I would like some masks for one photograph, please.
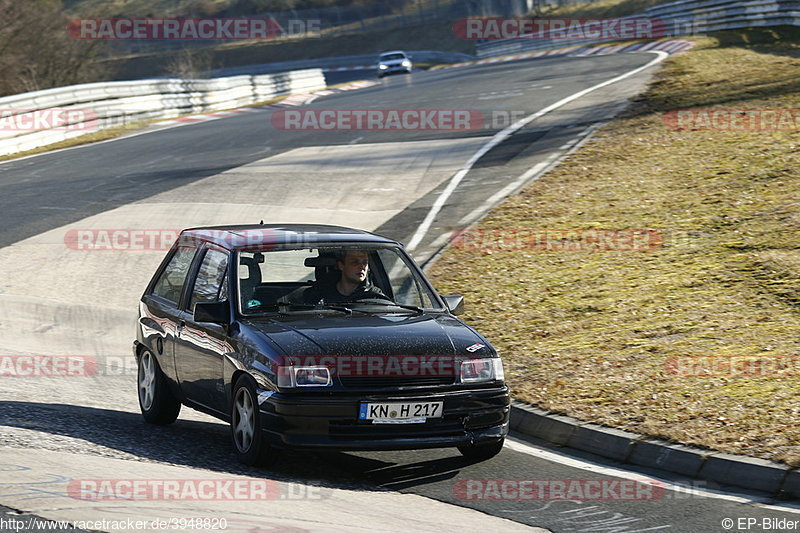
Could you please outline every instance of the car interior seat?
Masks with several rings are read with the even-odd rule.
[[[245,303],[253,298],[256,288],[262,283],[262,277],[260,263],[264,263],[264,257],[262,253],[257,253],[252,257],[248,257],[240,255],[240,265],[245,267],[248,274],[247,278],[240,277],[239,283],[241,293],[240,300]],[[242,272],[241,267],[238,274],[241,276]]]
[[[336,267],[336,254],[329,252],[320,251],[320,255],[316,257],[311,257],[304,260],[305,267],[313,267],[315,272],[313,285],[317,287],[334,284],[339,280],[340,272]]]

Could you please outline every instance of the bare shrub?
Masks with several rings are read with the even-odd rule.
[[[0,28],[0,94],[4,95],[92,81],[96,80],[106,74],[95,59],[103,46],[103,41],[82,41],[72,38],[67,31],[68,18],[63,14],[61,2],[57,0],[0,0],[0,20],[4,21]]]

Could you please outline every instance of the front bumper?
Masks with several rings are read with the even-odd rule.
[[[324,448],[347,450],[391,450],[448,447],[463,445],[496,442],[508,433],[510,410],[510,398],[507,386],[491,388],[429,392],[365,394],[341,393],[305,393],[288,394],[274,393],[260,403],[260,414],[264,435],[269,442],[280,446]],[[443,418],[429,419],[424,423],[412,424],[376,424],[358,419],[360,402],[377,402],[428,401],[444,401]]]
[[[411,73],[411,68],[399,65],[397,66],[391,66],[386,69],[381,70],[380,68],[378,71],[378,75],[381,76],[389,74],[404,73]]]

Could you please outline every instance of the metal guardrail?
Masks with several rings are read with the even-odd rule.
[[[716,31],[754,27],[765,27],[783,25],[800,26],[800,0],[681,0],[654,6],[637,15],[621,18],[637,18],[660,19],[664,24],[664,37],[695,35]],[[583,44],[596,44],[604,41],[585,39],[561,40],[531,39],[520,38],[516,39],[498,40],[476,44],[477,56],[481,58],[566,47]]]
[[[55,88],[9,96],[0,98],[0,155],[12,154],[44,146],[108,128],[139,121],[233,108],[268,100],[273,97],[319,90],[326,87],[324,74],[319,68],[253,76],[247,75],[206,79],[159,79],[94,83]]]

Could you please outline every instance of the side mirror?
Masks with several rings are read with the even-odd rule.
[[[230,319],[229,310],[229,305],[228,301],[220,301],[218,302],[199,302],[195,304],[194,313],[194,320],[197,322],[209,322],[223,325],[227,325]]]
[[[443,295],[442,297],[448,310],[454,315],[458,315],[463,313],[464,309],[464,297],[461,295]]]

